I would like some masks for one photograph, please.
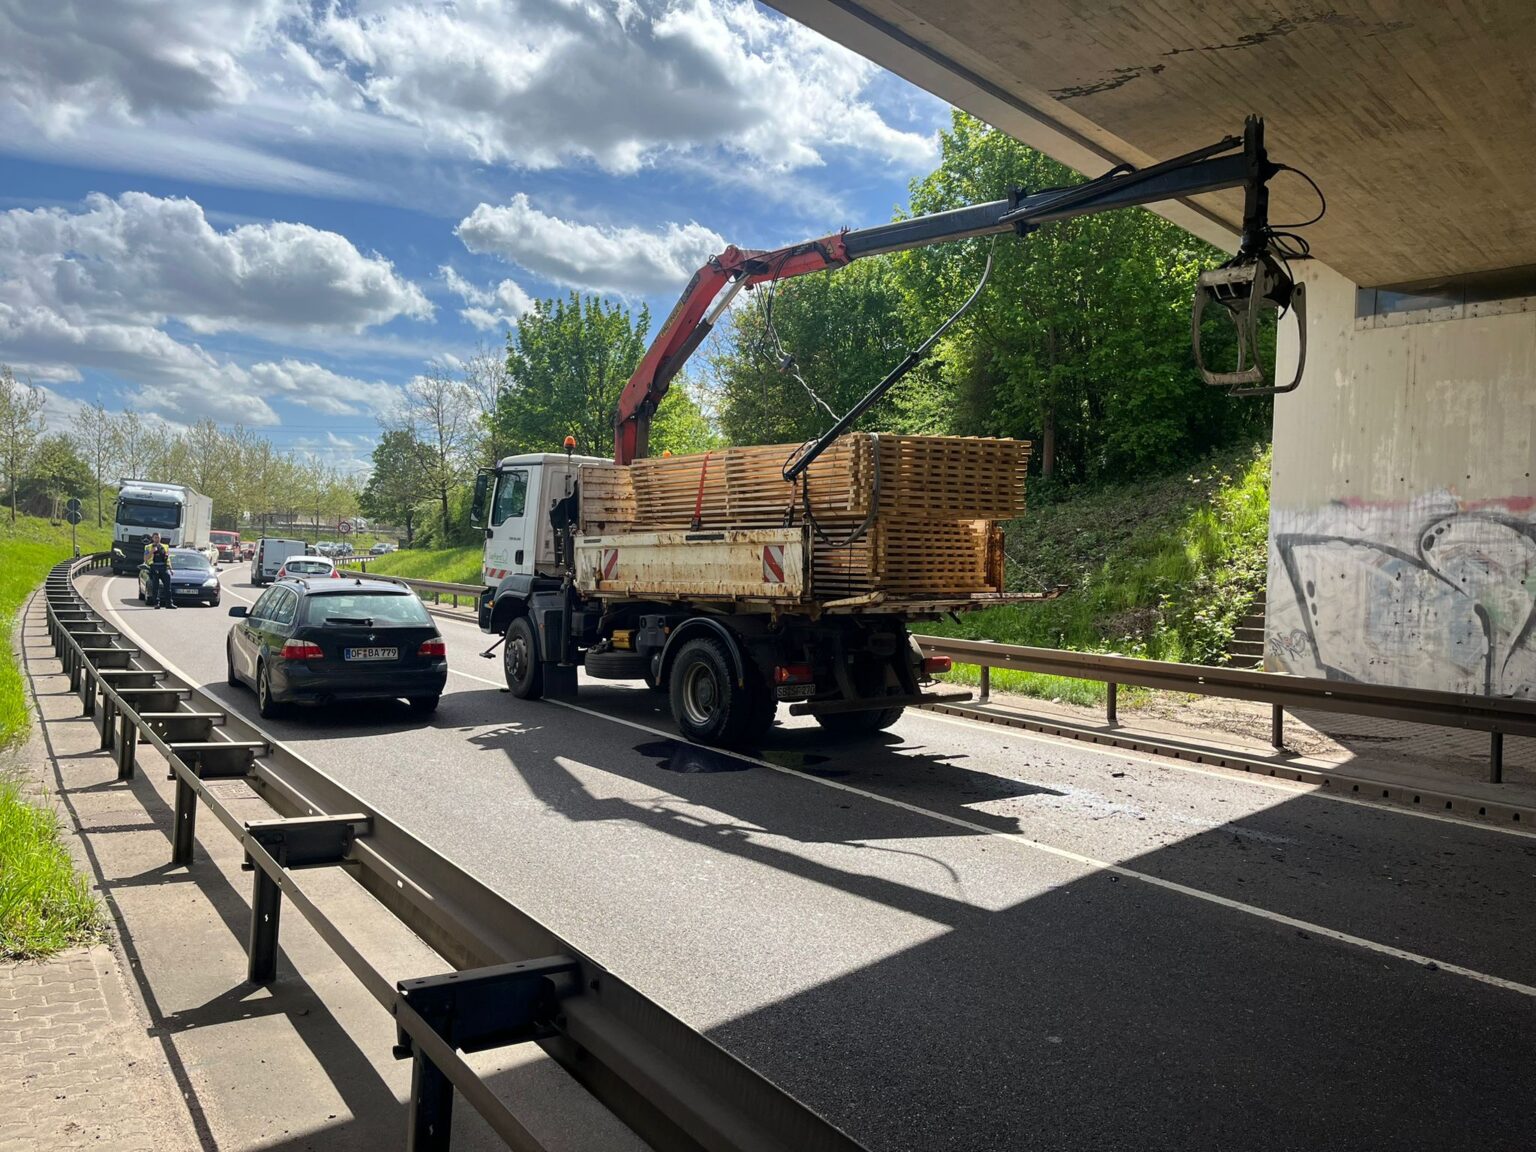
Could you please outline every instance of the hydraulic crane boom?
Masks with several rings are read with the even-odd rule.
[[[758,284],[844,266],[858,258],[1010,231],[1023,237],[1048,222],[1243,186],[1246,192],[1243,230],[1238,254],[1221,269],[1202,278],[1197,297],[1195,347],[1199,355],[1199,310],[1208,300],[1222,305],[1239,331],[1238,372],[1219,374],[1200,369],[1207,382],[1245,393],[1288,390],[1296,385],[1266,388],[1254,354],[1249,368],[1243,368],[1243,355],[1255,353],[1257,309],[1295,310],[1304,333],[1300,291],[1272,253],[1273,237],[1267,221],[1267,181],[1282,168],[1269,162],[1263,145],[1263,120],[1250,116],[1242,134],[1144,169],[1117,168],[1092,182],[1030,195],[1016,189],[1008,198],[857,230],[848,230],[775,250],[746,250],[731,246],[697,270],[622,392],[615,418],[615,461],[624,465],[647,454],[650,419],[674,378],[738,292]],[[845,430],[895,379],[889,376],[801,458],[803,467],[831,439]]]

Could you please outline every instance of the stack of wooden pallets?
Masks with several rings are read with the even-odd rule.
[[[818,458],[795,485],[783,480],[782,469],[798,445],[731,448],[706,454],[640,460],[629,466],[587,465],[581,469],[583,531],[591,535],[643,531],[771,528],[810,522],[813,526],[812,594],[819,599],[850,598],[881,592],[900,597],[961,595],[1002,590],[1001,533],[994,522],[1022,515],[1030,443],[1012,440],[860,434],[844,436]]]

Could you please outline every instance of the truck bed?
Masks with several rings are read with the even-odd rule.
[[[809,580],[809,527],[788,528],[619,533],[577,536],[575,540],[575,585],[582,594],[614,600],[729,602],[738,611],[778,610],[822,614],[884,613],[923,616],[1048,598],[1048,594],[992,592],[957,594],[895,595],[881,591],[852,596],[815,596]]]

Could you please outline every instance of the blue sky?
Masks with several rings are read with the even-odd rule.
[[[400,386],[428,365],[501,343],[506,326],[530,300],[574,289],[600,291],[664,316],[694,267],[726,243],[766,247],[889,218],[912,178],[931,170],[949,110],[940,102],[750,0],[199,0],[0,0],[0,267],[0,359],[47,389],[56,424],[83,400],[133,407],[179,425],[204,417],[258,427],[279,446],[303,448],[341,465],[363,459]]]

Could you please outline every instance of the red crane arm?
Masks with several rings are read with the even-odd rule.
[[[625,465],[646,454],[650,417],[666,393],[673,378],[708,333],[734,292],[759,283],[788,278],[845,265],[853,258],[847,251],[843,232],[775,250],[744,250],[731,246],[697,270],[621,394],[615,419],[615,461]],[[731,292],[711,311],[710,306],[729,284]]]

